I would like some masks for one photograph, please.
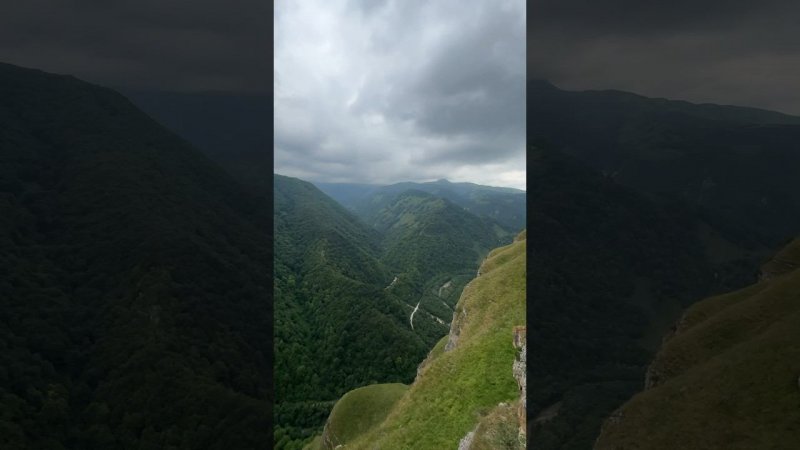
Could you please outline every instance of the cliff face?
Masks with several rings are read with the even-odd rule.
[[[800,373],[800,240],[795,240],[763,267],[761,281],[744,289],[701,301],[687,310],[648,369],[645,389],[607,419],[594,449],[699,449],[714,448],[737,449],[769,448],[782,449],[794,448],[800,439],[800,388],[798,384]]]
[[[454,312],[450,330],[444,349],[445,353],[456,347],[461,332],[462,324],[467,320],[467,311],[465,305],[459,305]]]

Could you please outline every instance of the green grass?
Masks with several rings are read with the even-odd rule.
[[[303,446],[303,450],[318,450],[323,448],[322,445],[322,436],[315,436],[311,442],[304,447]]]
[[[606,424],[596,449],[751,449],[793,449],[800,440],[800,388],[798,378],[800,371],[800,270],[796,270],[733,293],[708,299],[689,309],[679,327],[676,335],[666,342],[652,365],[661,378],[656,386],[637,395],[622,408],[619,423]],[[797,241],[795,247],[779,254],[800,263]]]
[[[328,420],[323,435],[335,446],[348,443],[358,436],[379,423],[385,418],[391,408],[408,389],[407,385],[396,383],[371,385],[353,390],[344,395],[335,405]]]
[[[406,394],[398,401],[384,421],[346,446],[350,449],[367,448],[402,449],[431,449],[456,448],[460,439],[500,402],[514,402],[518,397],[519,393],[511,372],[515,351],[512,344],[512,328],[525,323],[525,240],[521,240],[492,252],[482,268],[482,275],[474,280],[465,288],[457,308],[461,311],[466,308],[467,316],[463,323],[458,346],[449,352],[439,350],[444,340],[435,347],[424,371],[415,381]]]

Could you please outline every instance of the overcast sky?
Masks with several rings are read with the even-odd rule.
[[[441,178],[525,189],[525,2],[521,0],[383,0],[287,0],[275,3],[275,172],[314,181],[386,183],[401,181],[423,181]]]
[[[271,2],[259,0],[26,0],[6,3],[0,13],[0,61],[60,73],[71,74],[88,81],[115,87],[172,91],[218,91],[244,93],[268,93],[272,88],[269,77],[271,62]]]
[[[602,0],[536,0],[531,2],[531,19],[528,25],[528,78],[544,78],[565,89],[622,89],[646,95],[694,101],[761,107],[799,115],[800,106],[800,2],[793,0]]]

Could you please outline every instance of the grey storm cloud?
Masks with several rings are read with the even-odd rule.
[[[406,180],[420,181],[440,178],[525,188],[525,2],[521,0],[418,1],[404,0],[366,1],[340,0],[300,0],[277,3],[275,14],[275,171],[312,180],[387,183]]]
[[[217,0],[146,0],[130,1],[108,0],[28,0],[4,7],[0,20],[0,61],[61,73],[67,73],[101,84],[131,88],[182,91],[192,90],[264,93],[271,90],[269,79],[272,40],[270,23],[272,3],[261,0],[239,0],[232,2]]]
[[[800,20],[800,2],[785,0],[746,1],[742,0],[696,0],[656,1],[612,0],[602,1],[580,0],[539,0],[531,2],[528,28],[528,78],[546,79],[565,89],[622,89],[646,95],[696,101],[759,107],[800,115],[800,94],[797,89],[797,81],[800,77],[800,41],[797,37]]]

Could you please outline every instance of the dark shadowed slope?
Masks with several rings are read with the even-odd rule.
[[[530,256],[528,261],[529,331],[528,409],[534,420],[530,423],[529,444],[539,449],[588,449],[597,437],[603,419],[639,389],[647,363],[660,342],[660,336],[695,297],[745,284],[753,275],[750,270],[757,256],[726,240],[681,205],[661,205],[607,178],[540,141],[528,150],[528,194],[532,200],[527,237]],[[730,252],[718,252],[717,245],[726,248]]]
[[[619,91],[597,91],[575,92],[564,91],[544,82],[528,82],[528,134],[545,138],[621,183],[647,193],[673,197],[693,206],[719,229],[772,247],[795,235],[800,229],[800,142],[800,118],[757,109],[712,105],[695,105],[691,103],[648,98]]]
[[[800,374],[800,241],[796,240],[764,267],[762,280],[744,289],[704,300],[689,308],[650,366],[644,390],[607,419],[595,449],[700,449],[715,448],[738,449],[793,449],[800,440],[800,386],[797,379]]]
[[[150,119],[119,94],[72,78],[1,64],[0,73],[0,341],[0,447],[65,449],[168,448],[186,445],[195,448],[259,448],[269,443],[271,418],[270,372],[271,330],[269,216],[265,199],[251,198],[220,169],[185,142]]]

